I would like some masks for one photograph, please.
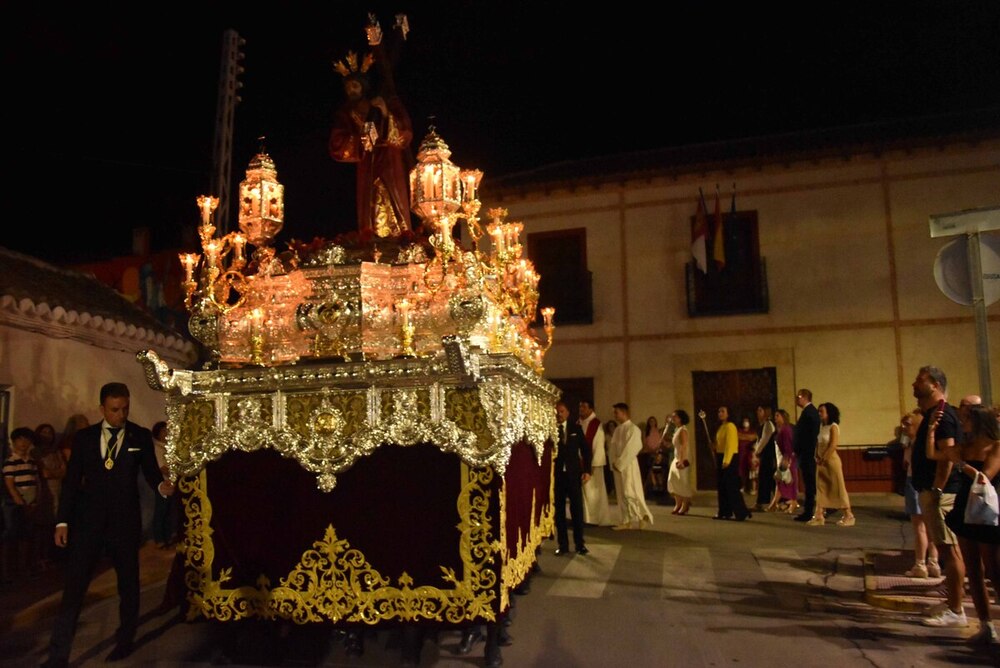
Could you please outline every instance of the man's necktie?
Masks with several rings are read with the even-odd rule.
[[[561,452],[564,445],[566,441],[565,436],[565,424],[560,422],[558,426],[559,430],[559,447]],[[562,471],[565,472],[566,468],[565,458],[563,458]]]
[[[117,453],[116,443],[118,435],[122,428],[110,427],[107,429],[111,433],[107,445],[107,451],[105,459],[105,468],[109,470],[113,469],[115,457]]]

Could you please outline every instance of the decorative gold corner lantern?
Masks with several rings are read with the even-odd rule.
[[[283,185],[277,181],[277,174],[274,162],[261,146],[260,152],[252,159],[246,172],[246,178],[240,184],[240,199],[239,226],[249,243],[257,247],[269,245],[283,226],[284,218]]]
[[[411,209],[419,216],[430,223],[437,237],[432,243],[448,257],[453,250],[452,229],[455,223],[454,214],[462,207],[463,193],[461,169],[450,160],[451,151],[448,146],[432,126],[422,142],[417,155],[417,164],[410,172]]]

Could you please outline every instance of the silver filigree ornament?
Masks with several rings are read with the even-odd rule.
[[[443,450],[456,453],[473,466],[481,465],[476,446],[477,439],[474,433],[460,429],[454,422],[443,418],[437,422],[432,421],[429,415],[419,409],[417,391],[408,389],[383,393],[382,401],[387,393],[392,407],[388,419],[372,426],[368,429],[357,431],[350,439],[351,443],[362,451],[369,452],[384,444],[393,444],[407,446],[423,443],[433,443]]]
[[[219,345],[219,337],[218,324],[221,313],[220,309],[207,299],[198,299],[191,308],[191,315],[188,322],[188,329],[192,336],[210,350],[217,350]]]
[[[403,264],[423,264],[427,262],[428,258],[424,249],[420,244],[413,244],[408,246],[401,248],[398,253],[396,262]]]
[[[237,450],[245,452],[252,452],[275,443],[273,431],[270,421],[262,418],[262,398],[250,396],[244,396],[236,399],[237,413],[234,425],[230,426],[227,414],[223,411],[222,416],[225,421],[225,425],[208,436],[205,440],[205,447],[216,459],[227,450]]]
[[[446,355],[420,359],[202,371],[172,371],[151,351],[141,356],[150,386],[167,392],[168,441],[167,458],[172,470],[181,475],[191,475],[231,450],[254,451],[268,446],[317,475],[317,487],[327,492],[334,488],[337,476],[382,445],[428,443],[456,455],[473,468],[488,466],[504,474],[513,446],[523,440],[531,446],[540,463],[546,440],[555,440],[557,432],[553,405],[559,391],[511,355],[482,355],[471,351],[460,337],[445,341]],[[483,413],[486,434],[473,433],[445,417],[448,393],[473,388]],[[349,426],[335,399],[339,394],[357,396],[360,387],[367,387],[367,407],[359,422]],[[287,424],[286,405],[295,396],[319,397],[318,403],[295,429]],[[420,402],[422,392],[430,401]]]
[[[337,245],[329,245],[320,250],[316,255],[315,260],[310,264],[315,265],[339,265],[345,263],[347,255],[346,250],[343,246]]]
[[[472,290],[463,290],[455,293],[448,299],[448,313],[458,333],[464,337],[468,337],[483,321],[488,311],[488,304],[486,298],[479,292]]]
[[[307,469],[318,473],[317,486],[324,491],[332,491],[336,484],[336,477],[332,471],[344,460],[347,454],[343,439],[346,423],[342,413],[330,403],[328,394],[324,396],[318,407],[311,412],[308,421],[309,434],[305,440],[304,446],[296,458],[309,464],[303,464]]]

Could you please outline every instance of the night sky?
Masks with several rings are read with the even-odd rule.
[[[240,177],[262,134],[286,190],[286,225],[278,242],[353,229],[354,167],[330,160],[325,149],[333,111],[342,100],[341,79],[330,66],[350,49],[362,50],[367,12],[373,9],[388,32],[394,13],[406,12],[412,29],[396,71],[397,89],[413,120],[416,148],[431,116],[460,166],[482,168],[487,179],[551,163],[632,151],[992,108],[1000,114],[1000,2],[880,3],[747,3],[745,8],[724,10],[718,3],[646,3],[628,12],[616,9],[638,3],[607,3],[598,9],[581,9],[570,3],[472,2],[328,2],[302,3],[268,16],[255,4],[189,3],[133,3],[114,11],[87,3],[4,9],[3,47],[8,158],[4,173],[13,177],[0,245],[59,263],[96,260],[129,253],[133,227],[149,227],[155,249],[178,247],[182,229],[197,225],[195,197],[209,189],[221,38],[225,28],[235,28],[246,39],[243,101],[237,109],[233,172]]]

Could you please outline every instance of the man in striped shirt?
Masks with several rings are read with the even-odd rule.
[[[30,451],[35,442],[35,432],[29,428],[20,426],[11,433],[12,452],[4,462],[2,467],[6,496],[4,500],[4,517],[5,527],[3,539],[5,573],[8,577],[16,572],[23,575],[27,573],[31,549],[33,545],[32,527],[28,515],[35,508],[39,494],[39,474],[37,465],[30,457]]]

